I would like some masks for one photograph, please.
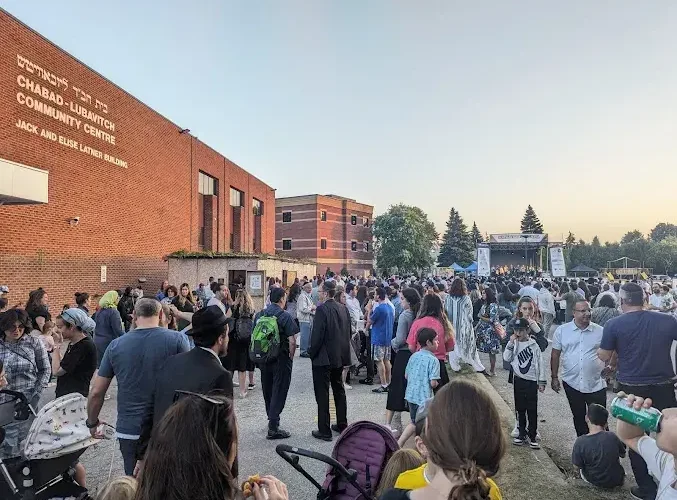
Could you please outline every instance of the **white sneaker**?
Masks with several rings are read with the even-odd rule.
[[[342,385],[344,385],[344,389],[349,390],[353,389],[352,388],[352,386],[345,383]]]
[[[398,438],[400,435],[400,431],[397,429],[386,424],[384,426],[392,433],[395,438]]]
[[[239,385],[240,385],[238,381],[233,381],[233,387],[239,387]]]
[[[519,436],[519,429],[517,423],[512,431],[511,430],[510,436],[513,438],[518,438]]]

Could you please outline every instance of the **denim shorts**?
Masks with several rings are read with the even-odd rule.
[[[388,360],[388,362],[391,358],[391,345],[384,346],[372,345],[372,357],[373,361],[377,361],[378,362]]]
[[[416,416],[418,411],[419,405],[414,404],[410,402],[408,402],[410,416],[412,424],[416,424]]]

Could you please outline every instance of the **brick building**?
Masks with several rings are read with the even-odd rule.
[[[352,275],[363,275],[371,272],[373,266],[372,229],[373,207],[350,199],[333,195],[314,195],[276,198],[276,238],[275,245],[278,253],[298,258],[305,258],[317,262],[317,272],[324,274],[328,268],[337,273],[346,268]]]
[[[84,291],[95,294],[136,283],[139,278],[147,278],[144,289],[154,292],[167,275],[167,264],[162,258],[176,249],[274,253],[274,190],[155,111],[0,9],[0,194],[0,284],[10,286],[10,302],[25,301],[29,290],[42,285],[47,291],[54,310],[73,301],[73,292]]]

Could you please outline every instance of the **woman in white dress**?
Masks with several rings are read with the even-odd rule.
[[[464,280],[460,278],[455,278],[452,283],[447,297],[445,303],[445,309],[449,320],[452,324],[456,333],[456,348],[449,352],[449,361],[451,369],[456,372],[460,371],[462,362],[472,365],[473,369],[478,372],[487,372],[479,357],[476,342],[476,337],[473,325],[473,306]]]

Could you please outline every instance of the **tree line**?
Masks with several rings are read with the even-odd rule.
[[[378,271],[385,274],[397,272],[417,272],[430,269],[437,265],[447,267],[455,263],[465,267],[474,262],[476,245],[485,240],[475,221],[469,229],[461,215],[453,206],[450,210],[445,231],[441,239],[433,224],[419,207],[398,204],[390,207],[387,212],[375,218],[373,223],[374,251]],[[660,223],[646,236],[638,230],[628,231],[619,242],[606,242],[602,244],[596,235],[589,244],[582,239],[576,240],[575,235],[570,232],[565,242],[565,257],[568,270],[580,263],[596,269],[606,268],[607,262],[626,257],[640,262],[628,265],[653,268],[656,274],[677,274],[677,225],[669,223]],[[544,228],[532,206],[528,205],[520,224],[521,233],[544,234]]]

